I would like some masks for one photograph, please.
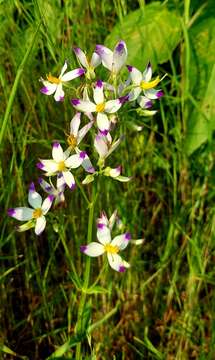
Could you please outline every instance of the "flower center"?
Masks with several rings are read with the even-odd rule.
[[[47,80],[52,83],[55,84],[60,84],[61,83],[61,79],[55,77],[50,74],[48,75],[47,76]]]
[[[149,82],[141,81],[140,85],[141,89],[146,90],[154,88],[160,81],[160,78],[158,77],[154,80]]]
[[[120,247],[109,244],[106,244],[104,247],[106,252],[113,254],[115,254],[119,252],[119,248]]]
[[[104,103],[100,103],[96,105],[96,112],[103,112],[105,108],[105,103],[103,102]]]
[[[77,138],[72,134],[67,137],[67,141],[70,147],[73,149],[77,146]]]
[[[64,161],[60,161],[58,164],[58,171],[65,171],[66,169],[65,162]]]
[[[33,214],[33,218],[37,219],[42,215],[42,211],[41,208],[38,208],[34,210]]]

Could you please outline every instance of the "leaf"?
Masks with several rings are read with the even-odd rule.
[[[214,103],[215,95],[215,65],[214,65],[205,95],[200,108],[201,111],[195,110],[192,116],[188,125],[188,129],[185,141],[185,150],[188,155],[190,155],[200,146],[205,142],[211,139],[213,130],[215,130],[215,107]]]
[[[16,357],[24,360],[28,360],[28,357],[24,356],[22,356],[16,353],[9,348],[5,345],[4,344],[0,344],[0,352],[4,352],[5,353]]]
[[[81,338],[77,336],[73,336],[73,337],[69,339],[69,340],[59,347],[58,347],[56,351],[51,354],[47,359],[48,360],[55,359],[59,359],[67,352],[73,347],[77,345],[81,340]]]
[[[165,62],[170,58],[173,51],[180,42],[181,34],[181,27],[180,18],[175,11],[168,10],[167,6],[163,5],[159,2],[157,2],[145,6],[144,9],[139,9],[130,13],[125,17],[122,22],[116,25],[106,40],[106,45],[112,49],[113,49],[119,39],[123,39],[126,43],[129,50],[128,59],[127,63],[143,70],[150,59],[154,69],[157,65]]]
[[[85,291],[88,294],[102,294],[107,293],[110,291],[100,286],[94,286],[89,288]]]

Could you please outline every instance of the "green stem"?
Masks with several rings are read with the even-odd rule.
[[[87,256],[86,261],[86,269],[85,267],[83,286],[79,305],[78,314],[78,318],[76,326],[76,333],[81,334],[83,333],[83,324],[82,324],[84,309],[86,301],[87,294],[85,290],[88,288],[89,284],[90,274],[91,258]],[[88,229],[87,238],[87,244],[88,244],[93,241],[92,240],[93,221],[94,217],[94,210],[96,199],[96,195],[95,184],[93,184],[92,194],[92,198],[91,202],[89,206]],[[79,342],[76,347],[76,354],[75,358],[76,360],[80,360],[82,359],[81,350],[81,342]]]

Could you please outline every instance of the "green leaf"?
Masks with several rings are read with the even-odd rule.
[[[16,353],[5,345],[4,344],[0,344],[0,352],[4,352],[3,353],[11,355],[24,360],[28,360],[28,357],[24,356],[22,356]]]
[[[91,287],[84,291],[88,294],[102,294],[110,292],[106,289],[100,286],[95,286]]]
[[[58,347],[56,351],[51,354],[52,355],[48,357],[47,360],[59,359],[67,352],[73,347],[77,345],[81,340],[82,339],[78,336],[73,336],[73,337],[69,339],[69,340],[59,347]]]
[[[173,51],[179,43],[181,36],[181,27],[180,18],[175,11],[168,10],[167,6],[163,5],[159,2],[157,2],[145,6],[144,9],[139,9],[126,15],[122,22],[116,25],[106,40],[106,45],[112,49],[113,49],[116,43],[119,39],[123,39],[126,43],[129,50],[128,61],[126,62],[143,70],[149,59],[155,69],[157,65],[165,62],[170,58]]]

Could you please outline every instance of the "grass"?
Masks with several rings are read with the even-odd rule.
[[[159,113],[152,118],[139,117],[134,110],[124,111],[119,133],[126,134],[118,152],[113,155],[112,165],[122,163],[125,174],[133,176],[133,181],[123,185],[110,180],[98,185],[99,195],[96,202],[92,235],[95,239],[95,220],[102,208],[110,214],[117,208],[123,222],[135,238],[145,237],[144,245],[126,250],[126,257],[133,267],[123,275],[104,269],[98,283],[97,293],[88,294],[84,314],[84,321],[89,323],[89,335],[83,339],[80,351],[83,359],[177,359],[214,359],[215,333],[214,310],[215,299],[214,240],[215,221],[214,204],[214,164],[213,141],[202,145],[191,157],[186,155],[183,145],[190,113],[194,107],[195,93],[191,92],[188,75],[191,67],[189,36],[189,23],[194,7],[193,3],[176,1],[171,3],[179,11],[184,25],[180,44],[168,62],[159,67],[159,73],[168,72],[168,77],[164,82],[165,97],[161,100]],[[114,2],[70,1],[11,0],[0,2],[1,53],[0,77],[1,113],[2,125],[0,134],[1,152],[1,189],[0,200],[2,213],[0,247],[1,336],[0,349],[2,359],[22,358],[39,360],[46,359],[56,350],[55,358],[74,359],[77,340],[74,336],[79,303],[82,296],[76,275],[82,279],[87,260],[77,249],[87,241],[87,216],[85,199],[78,190],[68,195],[65,205],[54,210],[46,230],[39,238],[32,231],[17,233],[14,229],[14,222],[6,216],[6,210],[11,206],[25,205],[28,184],[39,176],[39,171],[34,170],[38,157],[49,156],[51,143],[55,140],[65,143],[70,121],[74,112],[68,100],[60,104],[40,94],[38,78],[50,71],[57,74],[65,58],[75,67],[75,60],[70,47],[77,45],[90,52],[98,42],[102,44],[116,22],[121,21],[128,12],[144,6],[144,2],[115,0]],[[92,259],[90,285],[97,281],[98,267],[102,269],[103,261]],[[136,132],[132,127],[133,123],[144,126],[142,132]],[[89,199],[91,191],[90,187],[84,190]],[[108,291],[100,293],[102,287]]]

